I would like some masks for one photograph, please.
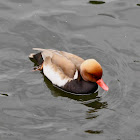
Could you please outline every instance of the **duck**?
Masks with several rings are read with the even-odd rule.
[[[92,58],[85,60],[82,58],[74,54],[68,52],[51,49],[33,48],[34,51],[39,51],[36,53],[31,53],[29,56],[30,59],[37,63],[38,67],[33,70],[38,70],[42,71],[45,76],[51,81],[53,85],[65,91],[73,94],[80,95],[95,93],[95,91],[97,91],[99,85],[103,90],[108,91],[109,87],[105,84],[102,78],[103,72],[103,70],[100,64],[96,60]]]

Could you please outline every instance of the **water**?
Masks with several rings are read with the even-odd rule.
[[[140,56],[140,14],[139,0],[105,0],[106,4],[97,5],[89,4],[88,1],[57,0],[6,0],[4,1],[0,0],[0,84],[0,140],[7,140],[70,140],[74,139],[79,140],[140,140],[140,113],[139,109],[140,105]],[[29,60],[28,56],[32,51],[32,47],[50,48],[67,51],[83,57],[84,59],[91,58],[95,58],[102,65],[104,72],[103,78],[110,89],[107,93],[100,88],[98,92],[87,96],[78,96],[69,94],[62,91],[53,86],[39,71],[32,72],[33,63]]]

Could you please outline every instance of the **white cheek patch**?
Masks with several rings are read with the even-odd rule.
[[[55,85],[59,86],[60,87],[64,86],[69,80],[69,78],[62,79],[58,72],[54,71],[54,70],[48,63],[47,67],[46,65],[43,65],[43,72],[46,77]]]

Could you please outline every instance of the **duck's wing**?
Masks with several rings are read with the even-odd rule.
[[[33,50],[40,51],[43,59],[44,61],[46,57],[48,57],[52,58],[53,54],[53,50],[54,51],[56,50],[47,49],[37,48],[33,48]],[[29,57],[31,57],[35,54],[30,54]]]
[[[78,56],[71,53],[70,53],[63,51],[59,51],[51,49],[47,49],[37,48],[33,48],[33,50],[41,51],[42,52],[42,56],[45,61],[46,56],[47,58],[49,55],[52,59],[53,54],[58,54],[66,58],[72,62],[80,72],[80,67],[81,63],[85,60],[84,59]],[[31,57],[33,54],[30,54]]]
[[[84,59],[82,59],[82,58],[78,56],[67,52],[61,51],[60,50],[60,54],[67,58],[68,59],[75,65],[79,72],[80,70],[80,65],[83,63]]]
[[[69,77],[69,78],[76,79],[78,78],[78,71],[77,66],[72,59],[72,54],[68,54],[65,52],[49,49],[33,48],[33,50],[36,50],[41,51],[41,54],[45,64],[46,66],[48,61],[46,58],[49,58],[51,62],[51,67],[53,64],[53,69],[58,72],[59,71],[61,70],[61,73],[65,73],[63,74]],[[32,55],[34,54],[30,55],[30,56],[34,56]]]
[[[70,76],[63,72],[65,71],[61,68],[63,67],[59,67],[59,66],[52,62],[52,58],[50,57],[46,57],[43,64],[43,72],[44,74],[53,84],[59,86],[57,87],[62,87],[72,80],[73,80],[73,76],[71,79]]]

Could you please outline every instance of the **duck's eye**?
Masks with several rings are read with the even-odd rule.
[[[100,78],[94,75],[92,75],[93,78],[97,80],[100,79]]]
[[[91,74],[92,76],[92,77],[96,79],[97,77],[95,75]]]

